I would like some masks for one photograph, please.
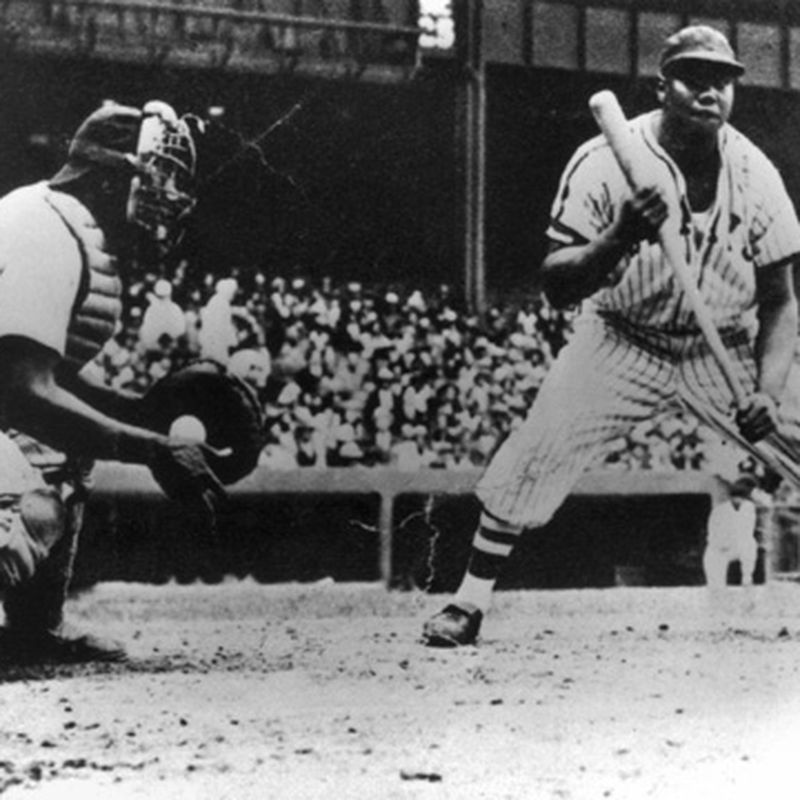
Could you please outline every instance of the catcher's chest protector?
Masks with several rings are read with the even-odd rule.
[[[122,312],[122,285],[117,271],[116,258],[105,249],[105,236],[87,209],[74,198],[61,192],[51,192],[47,198],[76,240],[83,260],[83,270],[81,283],[67,335],[66,359],[78,370],[96,356],[113,334]]]

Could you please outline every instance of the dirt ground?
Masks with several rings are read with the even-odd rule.
[[[129,642],[133,662],[122,667],[7,670],[0,685],[0,791],[6,798],[203,799],[291,798],[680,798],[797,797],[800,790],[800,584],[776,581],[749,591],[732,587],[713,597],[703,588],[499,592],[479,647],[433,651],[418,644],[419,624],[447,598],[414,592],[389,592],[376,585],[322,583],[274,586],[238,581],[215,586],[105,584],[69,602],[72,621]]]

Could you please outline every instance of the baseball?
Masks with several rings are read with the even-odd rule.
[[[177,418],[173,421],[169,430],[169,436],[191,441],[202,442],[206,441],[206,428],[200,419],[191,415],[184,415]]]

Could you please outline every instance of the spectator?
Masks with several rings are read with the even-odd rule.
[[[179,338],[185,335],[187,326],[186,318],[183,310],[172,298],[173,289],[170,281],[160,279],[155,282],[153,292],[147,295],[148,305],[143,315],[142,322],[139,332],[139,342],[145,353],[162,350],[165,345],[170,346],[176,343]]]
[[[271,371],[271,358],[267,349],[263,347],[258,349],[248,348],[235,351],[231,356],[228,363],[229,371],[249,384],[260,394],[265,390]]]
[[[397,393],[394,387],[397,381],[395,374],[389,367],[385,366],[378,371],[374,388],[367,394],[364,410],[364,421],[367,432],[373,435],[379,430],[390,431],[395,428],[398,416],[398,400]]]
[[[494,307],[485,323],[457,312],[449,289],[441,287],[430,295],[418,289],[371,290],[358,282],[338,287],[327,277],[317,285],[305,279],[268,279],[262,271],[218,281],[212,276],[197,276],[183,264],[172,280],[173,295],[185,311],[186,333],[174,342],[164,338],[145,355],[138,345],[148,293],[163,293],[156,276],[147,276],[129,288],[126,322],[96,362],[107,384],[144,392],[154,379],[201,353],[199,317],[218,303],[229,322],[225,353],[229,368],[251,383],[274,414],[275,432],[265,460],[278,466],[353,463],[353,459],[342,460],[334,432],[347,422],[352,426],[361,464],[413,464],[465,469],[483,465],[502,437],[512,434],[533,399],[552,361],[552,347],[570,335],[570,316],[551,313],[539,298]],[[715,438],[675,411],[657,418],[607,456],[606,467],[618,469],[716,469],[721,449]],[[246,287],[243,306],[233,305],[238,286]],[[220,302],[217,293],[230,286],[227,302]]]
[[[756,508],[751,496],[757,487],[757,482],[752,476],[744,475],[735,481],[729,490],[728,498],[714,506],[709,516],[707,527],[707,540],[703,558],[703,567],[707,585],[713,588],[726,586],[729,566],[734,562],[738,562],[741,569],[741,585],[751,585],[756,564],[758,545],[755,537],[756,529]]]
[[[232,350],[239,340],[234,322],[232,302],[238,290],[238,282],[230,277],[217,281],[214,294],[200,313],[199,347],[201,357],[212,359],[226,366]]]
[[[313,422],[310,415],[300,415],[295,429],[296,465],[300,467],[315,467],[324,466],[324,454],[320,452],[318,444],[315,440],[315,431]]]

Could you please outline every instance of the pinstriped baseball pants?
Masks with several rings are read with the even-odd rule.
[[[604,452],[607,445],[639,422],[649,419],[659,410],[687,396],[692,407],[708,408],[731,422],[730,431],[737,436],[732,418],[732,394],[702,335],[672,335],[639,329],[593,315],[580,317],[572,337],[553,364],[523,425],[501,445],[476,487],[476,493],[488,514],[509,524],[530,528],[545,525],[569,494],[584,471]],[[745,331],[722,336],[746,392],[754,391],[756,371],[752,345]],[[781,410],[780,437],[796,446],[800,443],[800,376],[793,371]]]

